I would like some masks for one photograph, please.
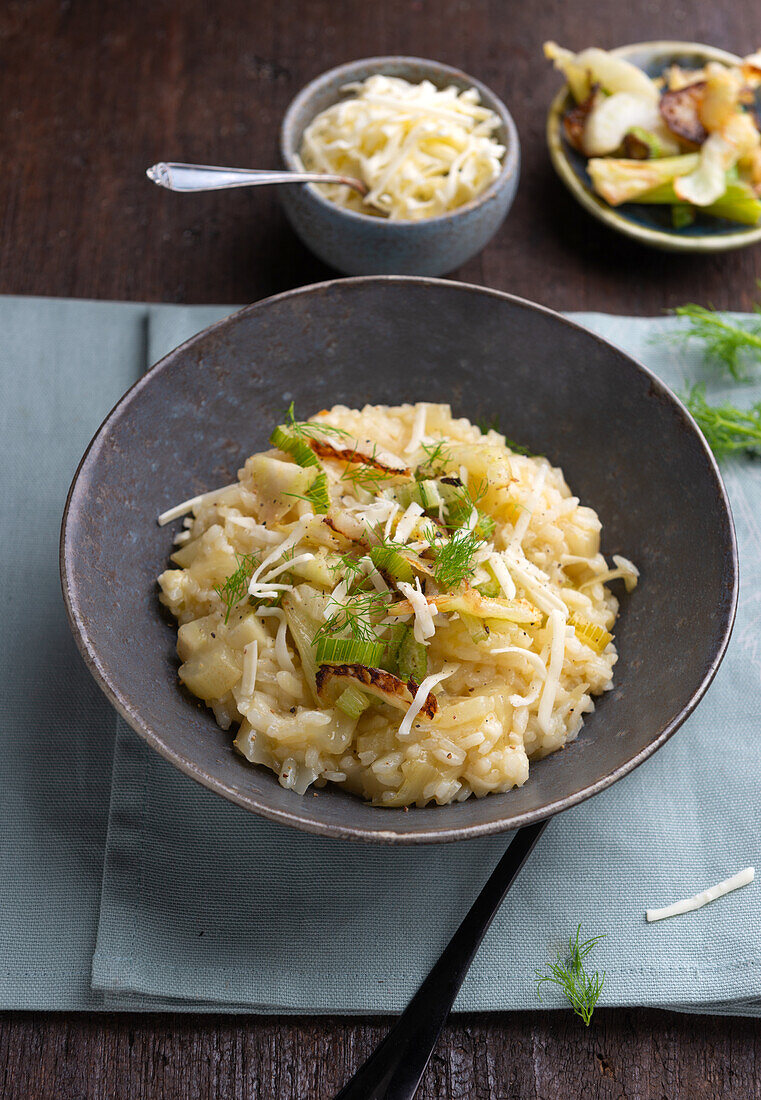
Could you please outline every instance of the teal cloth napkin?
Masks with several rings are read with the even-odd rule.
[[[446,846],[391,850],[315,838],[257,819],[196,786],[149,750],[109,709],[80,663],[68,634],[58,594],[56,536],[65,491],[77,460],[103,412],[154,358],[227,311],[222,307],[185,307],[0,299],[4,485],[0,564],[8,613],[0,754],[0,1007],[178,1009],[361,1013],[397,1011],[407,1001],[505,848],[506,837]],[[534,969],[547,963],[580,920],[585,931],[608,933],[595,951],[595,964],[608,972],[601,1003],[657,1005],[691,1011],[761,1015],[761,905],[758,882],[696,913],[649,926],[643,911],[691,894],[758,860],[761,831],[761,705],[759,701],[761,590],[761,466],[739,461],[724,467],[741,546],[741,607],[729,654],[703,704],[673,740],[629,778],[552,822],[493,924],[457,1001],[460,1010],[536,1008]],[[638,356],[675,387],[702,371],[699,354],[657,339],[674,321],[577,314],[577,318]],[[743,402],[761,398],[761,384],[732,391]],[[550,989],[545,1005],[563,1003]]]

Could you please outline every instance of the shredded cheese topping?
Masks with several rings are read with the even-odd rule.
[[[246,698],[250,698],[253,694],[256,682],[256,678],[258,661],[258,645],[256,639],[243,648],[243,666],[240,687],[241,695]]]
[[[421,589],[419,577],[415,577],[415,586],[398,580],[397,586],[411,604],[415,615],[414,630],[414,637],[417,642],[427,645],[429,640],[435,633],[435,626],[433,616],[439,612],[435,603],[429,601]]]
[[[359,563],[364,570],[373,586],[378,593],[390,594],[391,590],[388,586],[370,558],[364,556]]]
[[[527,660],[537,672],[543,681],[547,677],[547,667],[538,653],[516,646],[508,646],[489,650],[490,655],[517,655]]]
[[[229,490],[238,487],[238,481],[214,490],[192,497],[160,514],[157,521],[159,526],[163,526],[172,521],[190,512],[199,506],[213,501]]]
[[[397,526],[395,537],[395,541],[401,544],[406,544],[419,518],[424,515],[424,510],[419,504],[412,502],[406,509]]]
[[[505,595],[508,599],[513,599],[516,595],[516,586],[504,560],[498,552],[489,553],[488,559],[487,559],[497,581],[500,585]]]
[[[296,670],[288,650],[286,641],[287,623],[283,609],[275,607],[259,607],[257,611],[257,617],[274,617],[279,619],[279,624],[275,642],[275,655],[281,667],[295,674]]]
[[[755,875],[755,869],[751,866],[690,898],[681,900],[663,908],[646,910],[646,918],[649,923],[693,911],[725,895],[753,882]]]
[[[567,609],[561,598],[552,591],[547,583],[549,579],[539,568],[535,566],[524,557],[510,551],[509,568],[511,574],[521,585],[537,608],[547,614],[554,610],[558,611],[566,617]]]
[[[497,113],[481,105],[478,92],[473,88],[462,91],[453,86],[438,90],[429,80],[414,85],[403,79],[377,74],[360,83],[347,84],[342,90],[351,96],[319,113],[304,131],[299,158],[305,170],[347,175],[365,181],[370,191],[363,199],[358,192],[341,185],[314,185],[331,201],[343,207],[396,220],[419,220],[444,215],[472,201],[498,177],[506,148],[494,136],[502,123]]]
[[[417,408],[413,424],[411,437],[409,442],[405,448],[405,454],[411,454],[415,452],[419,449],[425,434],[427,407],[426,403],[420,403]]]
[[[560,679],[565,652],[565,634],[566,624],[565,617],[558,609],[553,609],[549,614],[548,621],[552,637],[550,653],[550,661],[543,689],[537,717],[543,732],[548,733],[555,699]]]
[[[248,590],[248,594],[256,597],[263,598],[280,590],[289,589],[292,585],[284,585],[274,584],[270,581],[260,581],[263,572],[270,566],[300,542],[305,532],[306,526],[306,521],[301,519],[294,527],[290,534],[257,566],[252,575]],[[278,570],[274,570],[272,576]],[[286,568],[292,563],[289,562]]]
[[[429,693],[435,685],[452,675],[459,666],[455,665],[448,665],[440,672],[426,677],[421,683],[408,710],[403,718],[398,730],[398,736],[402,741],[411,735],[413,722],[424,706]]]

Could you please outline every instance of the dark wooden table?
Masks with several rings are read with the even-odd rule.
[[[0,293],[169,301],[243,303],[333,274],[303,250],[286,225],[271,190],[184,197],[161,192],[144,180],[144,167],[162,158],[269,168],[276,163],[276,132],[286,104],[307,79],[342,61],[375,54],[408,52],[458,65],[492,86],[510,106],[519,128],[523,155],[522,181],[514,207],[498,238],[455,276],[523,295],[557,308],[652,314],[687,300],[746,309],[754,299],[761,249],[708,258],[678,258],[644,250],[599,226],[576,206],[552,174],[543,140],[545,111],[558,80],[541,57],[541,43],[549,37],[576,48],[659,38],[698,40],[743,53],[761,45],[761,7],[753,0],[608,3],[517,0],[147,0],[3,0],[0,11]],[[0,1015],[0,1095],[7,1100],[172,1100],[191,1097],[294,1100],[330,1097],[384,1034],[388,1020],[21,1013]],[[448,1028],[420,1089],[423,1098],[637,1098],[657,1100],[761,1097],[759,1028],[755,1022],[642,1011],[598,1011],[589,1030],[565,1012],[457,1017]]]

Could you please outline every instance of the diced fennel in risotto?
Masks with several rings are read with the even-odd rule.
[[[610,688],[617,655],[611,633],[619,605],[606,583],[620,577],[631,590],[639,574],[630,561],[616,556],[610,566],[599,551],[600,522],[595,512],[572,495],[560,470],[544,459],[515,452],[501,434],[452,417],[449,406],[420,403],[398,406],[335,407],[303,422],[290,415],[272,432],[272,449],[248,458],[237,482],[168,510],[160,523],[186,513],[169,569],[159,577],[162,601],[178,620],[179,680],[211,708],[222,729],[238,726],[234,747],[250,761],[274,770],[282,785],[302,794],[312,785],[337,784],[381,807],[442,804],[521,786],[528,778],[529,764],[575,739],[596,696]]]

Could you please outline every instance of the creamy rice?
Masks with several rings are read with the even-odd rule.
[[[380,806],[441,804],[508,790],[527,782],[530,761],[542,758],[576,737],[597,696],[611,687],[617,652],[610,636],[619,604],[604,582],[620,576],[633,588],[637,570],[622,557],[609,567],[599,550],[600,520],[572,494],[560,470],[543,458],[514,453],[500,434],[452,417],[447,405],[419,404],[353,410],[339,405],[302,426],[285,425],[286,446],[304,444],[319,463],[277,448],[249,459],[232,486],[196,500],[184,522],[171,568],[159,577],[162,601],[179,621],[180,681],[212,709],[221,728],[238,727],[234,745],[249,761],[273,769],[282,785],[302,794],[312,785],[336,784]],[[312,635],[346,638],[356,648],[358,633],[376,647],[374,665],[355,660],[316,660]],[[456,541],[468,555],[465,577],[448,584],[442,563]],[[380,543],[402,560],[398,573],[412,569],[411,584],[376,562]],[[314,480],[323,473],[331,507],[322,515]],[[409,653],[418,663],[419,679],[407,675]],[[406,648],[390,656],[399,636]]]

